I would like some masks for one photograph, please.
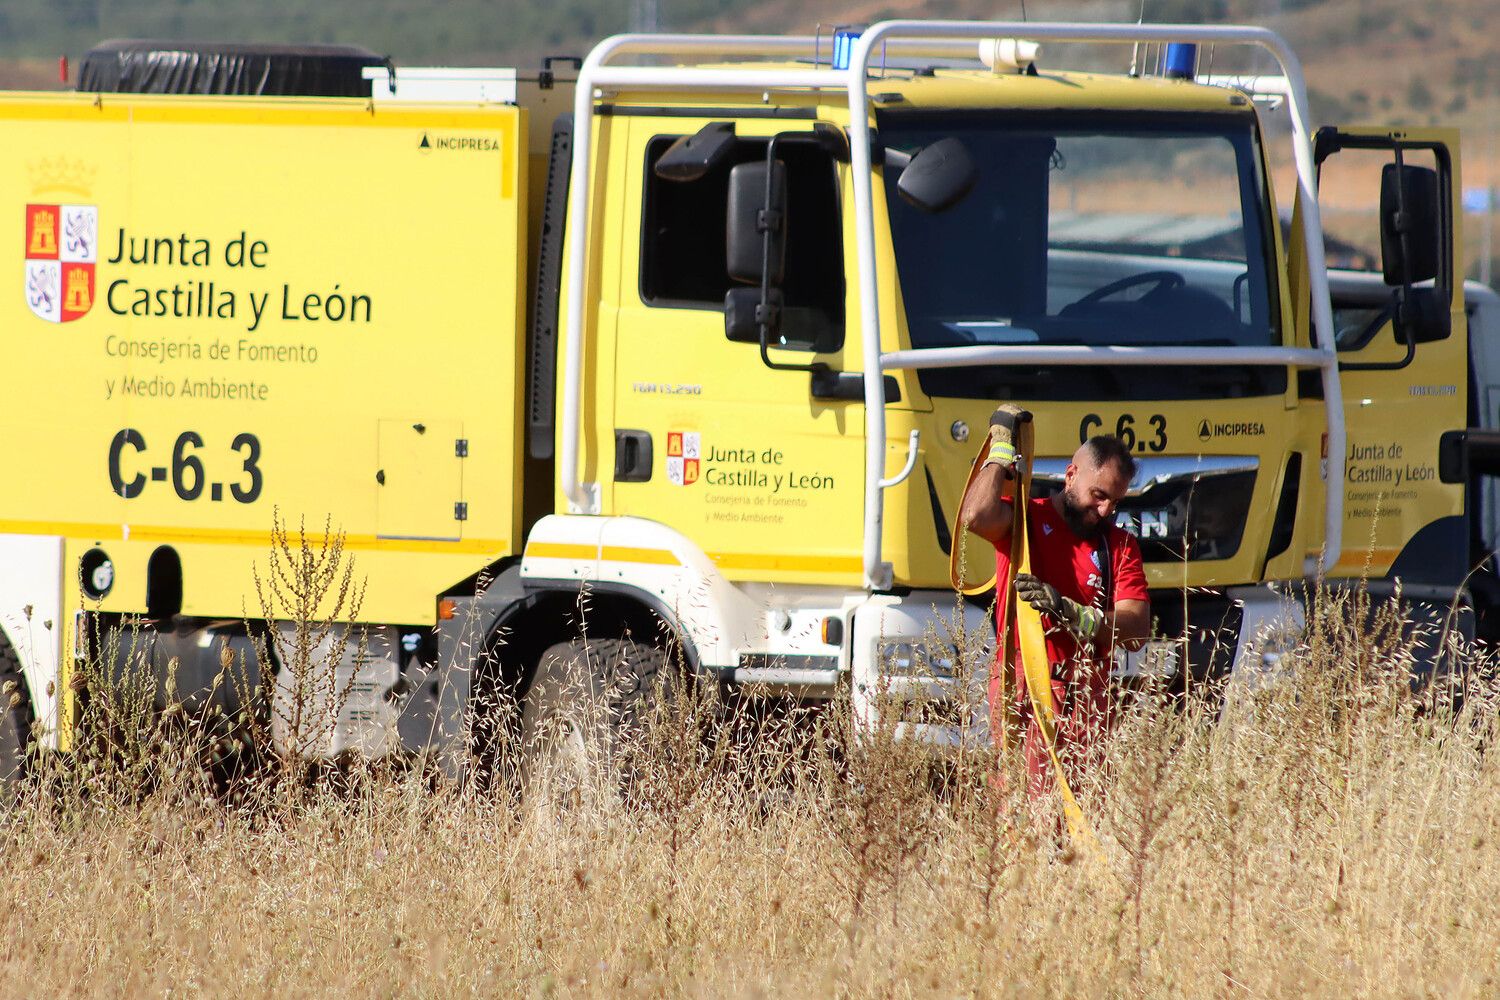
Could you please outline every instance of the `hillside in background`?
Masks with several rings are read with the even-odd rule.
[[[492,63],[509,55],[573,46],[577,39],[591,39],[627,29],[633,13],[632,0],[446,0],[437,4],[399,0],[320,0],[316,3],[275,0],[245,3],[216,0],[7,0],[0,4],[0,56],[77,56],[101,38],[124,37],[359,44],[409,63]],[[635,0],[651,3],[660,24],[684,27],[746,5],[743,0]]]
[[[248,6],[221,0],[140,0],[127,4],[98,0],[7,0],[0,8],[0,87],[58,87],[57,57],[77,58],[95,42],[111,37],[348,43],[392,55],[399,64],[536,64],[543,54],[584,52],[592,40],[654,20],[664,30],[723,30],[786,33],[892,17],[995,18],[1134,20],[1142,9],[1136,0],[1017,0],[1012,11],[985,0],[818,0],[553,0],[449,1],[434,7],[395,0],[327,0],[315,5],[272,0]],[[1146,0],[1147,21],[1264,23],[1286,34],[1304,59],[1318,115],[1330,121],[1364,118],[1423,123],[1440,120],[1487,132],[1500,106],[1500,6],[1484,0],[1438,0],[1417,6],[1401,0]],[[1043,58],[1063,66],[1078,59],[1072,53],[1046,52]]]
[[[316,5],[274,0],[237,5],[226,0],[6,0],[0,7],[0,89],[59,88],[58,56],[77,60],[93,43],[111,36],[362,44],[405,65],[468,64],[535,66],[544,54],[580,54],[605,35],[653,23],[664,31],[805,32],[896,17],[998,18],[1105,21],[1134,20],[1142,11],[1141,0],[1014,0],[1014,7],[985,0],[816,0],[499,0],[450,0],[431,6],[398,0],[324,0]],[[1410,125],[1453,124],[1464,130],[1464,186],[1500,183],[1500,140],[1500,5],[1487,0],[1433,0],[1420,6],[1404,0],[1145,0],[1144,17],[1153,22],[1261,23],[1285,34],[1304,62],[1315,119],[1320,123],[1364,121]],[[1124,69],[1129,53],[1117,48],[1044,47],[1042,62],[1050,66]],[[1205,53],[1216,71],[1268,70],[1269,61],[1247,62],[1245,54]],[[1478,252],[1478,219],[1468,219],[1469,261]]]
[[[57,57],[77,58],[95,42],[113,37],[345,43],[362,45],[395,58],[399,64],[535,64],[543,54],[583,52],[592,40],[654,20],[664,30],[724,30],[784,33],[893,17],[998,18],[1134,20],[1141,8],[1135,0],[1018,0],[1011,11],[986,0],[818,0],[551,0],[547,2],[451,0],[433,7],[396,0],[326,0],[314,5],[275,0],[249,5],[219,0],[7,0],[0,8],[0,86],[57,87]],[[1488,127],[1500,101],[1500,7],[1485,0],[1437,0],[1418,6],[1399,0],[1146,0],[1146,20],[1214,23],[1230,21],[1266,24],[1286,34],[1303,57],[1320,116],[1330,120],[1367,117],[1418,123],[1441,120]],[[1057,65],[1076,59],[1071,53],[1045,53]]]

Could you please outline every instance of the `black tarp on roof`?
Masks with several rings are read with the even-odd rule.
[[[365,66],[390,67],[390,59],[356,46],[324,45],[290,45],[110,40],[93,47],[83,58],[77,87],[78,91],[177,94],[339,96],[368,97],[371,93],[370,83],[361,76]]]

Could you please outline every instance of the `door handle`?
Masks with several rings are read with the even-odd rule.
[[[615,458],[614,479],[618,482],[647,482],[652,478],[653,458],[653,444],[650,432],[639,430],[617,430],[615,432]]]

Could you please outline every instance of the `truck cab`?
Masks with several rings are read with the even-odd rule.
[[[726,679],[824,691],[868,687],[889,662],[943,664],[958,656],[951,633],[984,633],[984,600],[955,603],[947,567],[953,547],[981,579],[994,553],[953,528],[972,453],[997,403],[1016,402],[1035,412],[1040,491],[1057,488],[1072,451],[1094,433],[1117,434],[1140,463],[1120,519],[1140,539],[1159,626],[1180,677],[1225,675],[1286,610],[1286,584],[1317,578],[1386,581],[1419,568],[1432,542],[1462,521],[1463,487],[1437,474],[1440,437],[1466,426],[1461,394],[1409,391],[1415,373],[1464,373],[1468,359],[1462,293],[1453,277],[1456,139],[1375,129],[1329,132],[1312,141],[1294,60],[1288,64],[1295,225],[1282,232],[1261,110],[1252,90],[1186,73],[1135,76],[1044,71],[1040,59],[996,63],[1000,44],[972,44],[987,29],[1069,41],[1077,33],[1059,26],[888,23],[853,44],[884,47],[881,67],[852,85],[833,63],[754,63],[696,63],[679,51],[680,74],[610,67],[641,42],[627,40],[585,63],[574,123],[591,122],[590,144],[575,144],[568,307],[581,306],[560,351],[557,514],[534,528],[520,574],[540,582],[586,577],[614,586],[643,572],[700,658]],[[1318,170],[1343,149],[1377,150],[1393,164],[1381,197],[1421,210],[1422,226],[1387,242],[1386,333],[1353,343],[1317,334],[1334,328],[1316,197]],[[1235,38],[1289,55],[1272,35],[1251,28]],[[1164,37],[1219,38],[1212,29],[1160,28]],[[820,622],[848,622],[835,644]],[[591,567],[568,563],[579,552],[594,553]]]

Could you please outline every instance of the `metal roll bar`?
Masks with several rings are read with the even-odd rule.
[[[587,57],[578,77],[568,226],[569,268],[560,481],[571,511],[597,513],[598,503],[579,478],[583,333],[588,284],[589,171],[592,152],[592,122],[596,88],[613,87],[668,91],[705,88],[753,91],[777,88],[846,91],[850,118],[849,132],[856,218],[856,240],[866,425],[863,563],[865,585],[876,590],[891,586],[891,566],[882,561],[883,483],[886,453],[883,375],[887,370],[1017,363],[1283,365],[1320,369],[1325,403],[1328,464],[1322,568],[1330,571],[1342,551],[1345,428],[1309,126],[1311,122],[1301,65],[1283,38],[1258,27],[1021,22],[945,22],[898,20],[871,25],[854,43],[848,70],[756,67],[704,69],[674,66],[611,66],[620,56],[785,59],[812,52],[811,36],[624,35],[602,41]],[[883,352],[876,269],[868,75],[876,56],[959,55],[965,40],[1011,37],[1043,42],[1244,44],[1267,49],[1279,63],[1286,83],[1314,324],[1323,341],[1312,348],[1073,347],[1009,346]]]

